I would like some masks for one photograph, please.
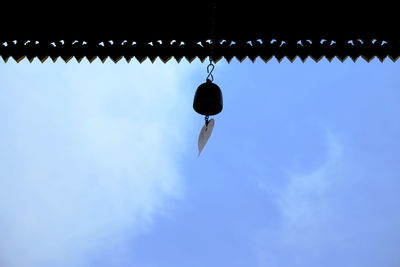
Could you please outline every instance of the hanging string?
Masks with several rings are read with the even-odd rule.
[[[215,27],[216,21],[215,23],[216,17],[216,0],[213,0],[212,3],[212,8],[211,27],[211,34],[210,38],[211,42],[210,47],[209,61],[209,65],[207,67],[207,71],[208,75],[206,79],[208,82],[208,80],[212,82],[213,81],[213,77],[212,73],[215,67],[213,63],[214,62],[213,58],[215,43]]]

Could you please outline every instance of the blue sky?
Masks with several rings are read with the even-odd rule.
[[[205,119],[192,110],[193,96],[198,85],[205,81],[207,62],[149,62],[139,63],[87,61],[29,62],[25,59],[18,64],[10,60],[0,66],[0,266],[15,267],[95,267],[138,266],[143,267],[174,266],[236,266],[281,267],[338,266],[395,267],[400,265],[400,213],[398,208],[400,201],[400,120],[400,87],[399,64],[386,59],[383,63],[376,59],[369,63],[361,59],[356,62],[323,59],[317,63],[310,59],[305,62],[284,60],[280,63],[273,59],[267,63],[260,61],[219,61],[214,71],[214,82],[221,87],[224,98],[224,110],[215,119],[214,131],[201,155],[197,158],[197,138]]]

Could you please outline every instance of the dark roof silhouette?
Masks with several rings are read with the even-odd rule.
[[[352,7],[351,2],[323,1],[318,4],[304,4],[305,1],[290,2],[282,1],[269,2],[261,1],[186,1],[186,4],[163,1],[158,2],[148,1],[119,3],[115,2],[99,1],[83,8],[82,2],[58,2],[49,7],[50,3],[44,3],[42,7],[36,2],[29,5],[14,1],[11,8],[2,8],[0,39],[0,56],[6,61],[11,57],[18,61],[26,57],[30,61],[36,58],[42,61],[50,59],[54,61],[61,58],[66,62],[73,57],[79,61],[86,57],[89,61],[99,58],[103,61],[110,58],[117,63],[121,58],[128,61],[135,59],[141,62],[147,59],[153,61],[158,58],[165,62],[173,58],[179,61],[183,59],[191,61],[198,58],[202,61],[208,58],[213,42],[213,59],[217,61],[224,57],[228,62],[234,58],[241,61],[247,58],[253,61],[260,58],[266,62],[274,57],[279,61],[286,57],[291,61],[297,58],[304,60],[309,57],[317,61],[324,57],[331,61],[335,57],[343,61],[349,58],[356,60],[361,57],[368,61],[376,57],[382,61],[387,57],[395,61],[400,56],[400,35],[396,2],[366,2]]]

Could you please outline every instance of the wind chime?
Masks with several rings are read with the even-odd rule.
[[[214,119],[209,119],[209,116],[215,115],[221,112],[223,108],[223,100],[222,93],[218,85],[213,82],[213,77],[212,73],[215,67],[213,63],[213,55],[215,39],[215,15],[216,5],[214,0],[213,5],[212,27],[211,36],[210,51],[209,60],[209,64],[207,67],[207,74],[206,82],[200,85],[197,89],[194,98],[193,107],[196,112],[200,114],[205,116],[205,124],[202,128],[199,135],[198,142],[198,154],[199,156],[212,133],[214,126]]]

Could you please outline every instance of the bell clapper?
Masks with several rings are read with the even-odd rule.
[[[205,130],[207,131],[208,126],[209,122],[209,117],[207,114],[205,117],[205,126],[206,126]]]

